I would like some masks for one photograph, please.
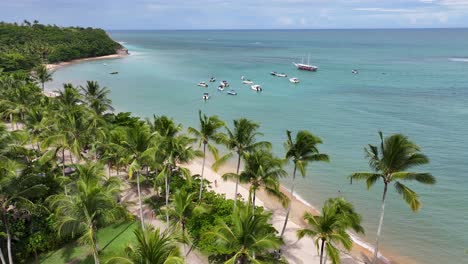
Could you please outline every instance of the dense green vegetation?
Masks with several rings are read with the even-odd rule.
[[[121,45],[115,42],[101,29],[73,27],[59,27],[55,25],[47,25],[39,24],[38,21],[30,22],[25,20],[22,24],[0,22],[0,68],[5,71],[30,70],[42,63],[54,63],[64,61],[69,61],[75,59],[115,54]]]
[[[293,161],[293,180],[297,170],[304,176],[306,167],[312,162],[329,160],[329,156],[317,150],[321,139],[307,131],[299,131],[295,137],[288,131],[285,138],[285,158],[278,157],[271,152],[271,143],[261,140],[260,125],[246,118],[235,119],[231,128],[217,117],[199,113],[200,127],[186,130],[170,117],[154,115],[152,119],[143,120],[128,113],[113,113],[112,103],[108,97],[109,90],[90,80],[83,88],[66,83],[55,97],[45,97],[40,86],[50,78],[37,77],[38,73],[2,73],[0,75],[0,200],[0,262],[4,264],[41,262],[46,263],[64,263],[78,259],[90,263],[183,263],[185,258],[196,251],[208,256],[210,263],[288,263],[278,252],[284,244],[282,237],[271,224],[271,214],[256,206],[257,191],[264,190],[290,210],[288,197],[280,191],[279,179],[288,175],[284,167],[287,161]],[[370,145],[367,151],[373,173],[353,173],[352,180],[365,179],[369,188],[379,179],[384,181],[383,210],[388,183],[394,182],[397,191],[414,211],[421,206],[416,193],[399,181],[412,180],[427,184],[435,183],[434,177],[427,173],[406,172],[409,168],[429,162],[415,144],[402,135],[397,134],[384,139],[381,134],[381,148]],[[363,232],[361,219],[350,203],[340,197],[326,202],[319,217],[306,213],[304,217],[309,226],[298,231],[298,238],[311,235],[317,242],[317,249],[323,262],[328,258],[333,263],[341,263],[337,248],[349,250],[352,245],[347,229]],[[207,148],[216,157],[214,168],[219,168],[231,157],[236,159],[237,171],[224,174],[223,178],[236,180],[236,193],[239,183],[248,184],[249,196],[245,201],[229,199],[208,189],[211,183],[204,178],[203,172],[191,172],[183,166],[198,157],[205,157]],[[224,155],[219,155],[216,144],[224,146],[229,152]],[[144,213],[145,206],[151,209],[156,218]],[[154,229],[150,224],[157,222],[164,229]],[[140,223],[128,222],[136,216]],[[127,197],[136,197],[129,202],[123,200]],[[382,225],[383,215],[382,211],[379,232]]]

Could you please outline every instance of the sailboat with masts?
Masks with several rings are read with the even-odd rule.
[[[300,70],[311,71],[317,71],[318,67],[313,65],[310,65],[310,56],[309,54],[307,64],[304,64],[303,57],[301,63],[293,63],[296,67],[296,68]]]

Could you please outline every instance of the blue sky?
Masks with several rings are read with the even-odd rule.
[[[290,29],[315,28],[408,28],[431,27],[468,27],[468,0],[307,0],[169,0],[165,1],[157,0],[0,0],[0,20],[12,22],[17,21],[38,19],[42,23],[99,27],[107,29],[267,29],[271,28]]]

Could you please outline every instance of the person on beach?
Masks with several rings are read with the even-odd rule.
[[[216,189],[218,187],[217,180],[215,180],[214,182],[215,184]]]

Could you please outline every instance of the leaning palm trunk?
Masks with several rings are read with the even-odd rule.
[[[234,211],[236,210],[237,200],[238,189],[239,181],[239,176],[237,176],[235,189],[234,204],[234,208],[233,206]],[[238,154],[238,158],[237,169],[236,174],[239,175],[240,163],[240,159],[241,157],[239,152]]]
[[[140,173],[138,170],[137,175],[137,188],[139,203],[140,221],[141,221],[142,229],[143,230],[145,230],[144,219],[143,213],[141,196],[140,181]]]
[[[373,264],[376,264],[378,261],[378,255],[379,239],[381,232],[381,231],[383,224],[384,215],[385,207],[385,203],[387,188],[387,183],[385,183],[384,188],[384,190],[382,198],[381,212],[380,217],[379,224],[376,237],[376,243],[374,251],[374,255]]]
[[[9,264],[14,264],[13,259],[11,247],[11,235],[10,231],[6,214],[6,209],[2,215],[3,217],[3,224],[6,232],[7,238],[7,249]],[[3,256],[2,257],[3,259]]]
[[[321,247],[320,258],[320,264],[323,264],[323,255],[324,251],[325,241],[326,240],[322,239]]]
[[[168,175],[166,171],[165,180],[165,186],[166,210],[166,219],[167,227],[169,227],[169,195],[169,190]]]
[[[291,203],[289,203],[289,204],[285,220],[281,233],[280,237],[283,237],[288,221],[288,220],[292,205],[292,201]],[[293,176],[293,180],[290,194],[291,198],[291,200],[293,199],[295,183],[296,168],[297,168],[296,164],[294,165]]]
[[[93,255],[95,263],[96,264],[100,264],[98,253],[97,240],[94,230],[94,227],[93,229],[93,246],[92,244],[93,250]]]
[[[206,143],[204,143],[203,150],[203,160],[202,165],[201,178],[199,194],[199,202],[201,202],[203,188],[204,174],[205,163],[206,155]]]
[[[6,263],[2,249],[0,247],[0,259],[2,263],[2,264],[6,264]]]

